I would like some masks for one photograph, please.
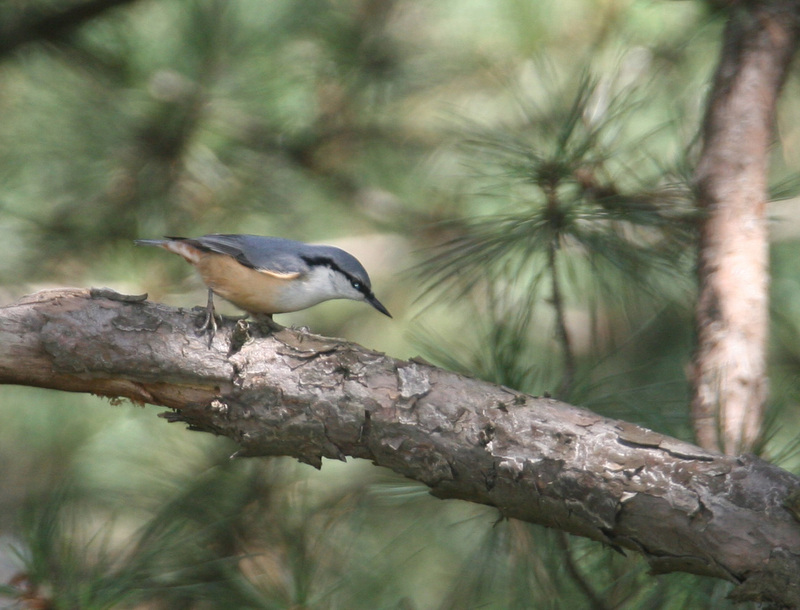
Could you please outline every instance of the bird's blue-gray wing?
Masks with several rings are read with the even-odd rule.
[[[244,265],[260,271],[283,277],[297,276],[308,272],[309,266],[297,253],[305,244],[282,238],[247,235],[212,234],[193,239],[187,240],[190,244],[210,251],[231,256]]]

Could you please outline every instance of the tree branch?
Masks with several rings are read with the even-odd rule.
[[[768,235],[766,214],[768,158],[777,101],[799,38],[800,4],[793,0],[738,3],[731,8],[721,56],[710,97],[703,128],[703,148],[695,173],[698,204],[706,212],[701,224],[698,265],[697,345],[692,374],[693,391],[692,410],[697,440],[704,448],[733,454],[753,448],[759,437],[767,393],[766,358],[768,323]]]
[[[615,421],[551,399],[537,398],[439,369],[420,361],[400,361],[344,341],[287,330],[250,341],[244,324],[225,319],[210,350],[194,330],[195,317],[182,311],[104,291],[68,289],[39,293],[0,309],[0,382],[92,393],[170,407],[166,419],[235,439],[241,446],[238,456],[288,455],[319,467],[323,458],[361,457],[424,483],[440,498],[456,498],[496,506],[504,516],[537,523],[645,554],[655,572],[684,571],[738,582],[735,598],[768,601],[787,606],[800,606],[800,524],[791,500],[800,488],[800,478],[751,456],[722,456],[619,420]]]

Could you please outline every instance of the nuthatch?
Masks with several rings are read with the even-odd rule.
[[[196,238],[167,237],[161,240],[135,240],[136,245],[158,246],[181,256],[196,268],[209,290],[207,309],[202,329],[211,331],[212,339],[216,328],[214,313],[213,295],[217,294],[247,312],[267,321],[271,328],[281,328],[272,321],[272,314],[298,311],[330,299],[348,299],[367,302],[380,312],[390,317],[390,312],[374,297],[368,273],[355,257],[337,247],[308,244],[283,238],[230,234],[212,234]]]

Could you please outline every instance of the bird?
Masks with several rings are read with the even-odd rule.
[[[366,302],[381,313],[391,318],[391,314],[372,292],[370,277],[364,267],[354,256],[337,247],[310,244],[285,238],[243,234],[210,234],[195,238],[166,236],[162,239],[135,239],[135,245],[159,247],[179,255],[195,267],[208,289],[208,300],[200,331],[210,333],[209,346],[217,329],[213,298],[215,294],[267,324],[272,331],[284,328],[272,320],[272,314],[300,311],[327,300],[346,299]]]

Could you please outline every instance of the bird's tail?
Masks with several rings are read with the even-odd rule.
[[[181,256],[191,264],[196,264],[200,259],[203,252],[190,244],[182,238],[174,237],[168,237],[165,239],[152,239],[134,240],[135,245],[161,247],[169,251],[177,254]]]
[[[134,243],[139,246],[149,246],[162,247],[169,241],[164,239],[159,240],[155,239],[139,239],[134,241]]]

